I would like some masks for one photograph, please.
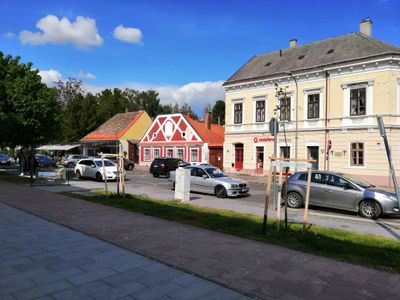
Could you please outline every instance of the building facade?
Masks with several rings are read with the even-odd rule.
[[[160,115],[156,117],[139,144],[140,148],[140,165],[149,166],[154,159],[160,157],[173,157],[181,159],[191,163],[210,163],[221,168],[223,167],[223,152],[224,130],[222,126],[211,123],[211,114],[206,114],[204,122],[193,120],[189,115],[175,114],[170,114],[166,115]]]
[[[389,168],[382,139],[379,133],[376,120],[376,115],[382,115],[391,147],[394,166],[400,176],[400,48],[383,42],[372,37],[372,21],[368,19],[360,22],[360,32],[348,34],[299,46],[296,40],[290,40],[290,48],[255,56],[225,82],[226,98],[226,116],[224,152],[224,166],[226,171],[250,174],[266,174],[269,168],[269,158],[274,152],[274,138],[269,132],[269,119],[276,116],[280,121],[280,130],[277,140],[277,156],[302,159],[309,158],[315,159],[314,168],[355,174],[379,185],[390,185]],[[286,97],[277,100],[277,87],[285,90]]]
[[[146,111],[142,111],[130,112],[126,111],[125,113],[120,113],[115,115],[97,128],[81,139],[80,141],[83,145],[83,153],[87,155],[96,155],[100,152],[109,153],[116,153],[120,150],[127,153],[128,158],[136,163],[139,163],[139,152],[138,143],[151,124],[153,122]]]

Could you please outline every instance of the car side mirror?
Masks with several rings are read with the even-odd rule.
[[[91,165],[92,169],[93,168],[97,167],[95,165]]]
[[[350,183],[346,182],[345,184],[344,182],[343,188],[344,190],[353,189],[352,185]]]
[[[203,174],[202,177],[203,179],[207,179],[209,177],[205,174]]]

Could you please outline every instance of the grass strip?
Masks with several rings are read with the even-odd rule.
[[[126,195],[125,200],[112,193],[107,198],[102,191],[92,190],[90,194],[85,195],[67,192],[60,193],[66,195],[96,203],[114,207],[195,226],[227,234],[264,242],[335,259],[377,268],[396,273],[400,273],[400,242],[382,237],[311,225],[306,233],[302,233],[302,224],[290,223],[287,236],[283,231],[277,233],[273,219],[269,224],[269,230],[267,236],[262,234],[262,218],[258,216],[217,209],[208,208],[172,201],[159,200],[137,195]]]

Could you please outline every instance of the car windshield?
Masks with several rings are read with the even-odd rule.
[[[208,175],[212,178],[225,177],[225,176],[221,170],[217,168],[206,168],[205,170]]]
[[[364,188],[373,187],[375,186],[355,176],[348,174],[342,174],[342,177],[351,181],[360,186]]]
[[[115,166],[115,164],[109,160],[104,160],[104,164],[106,167],[111,166]],[[95,162],[98,167],[101,167],[102,165],[102,161],[100,160],[96,160]]]

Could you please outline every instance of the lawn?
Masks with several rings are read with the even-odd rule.
[[[342,230],[320,227],[312,224],[304,234],[302,230],[302,224],[290,224],[287,236],[283,231],[277,233],[275,220],[269,222],[267,235],[262,235],[262,218],[257,216],[223,210],[200,207],[175,201],[163,201],[135,195],[127,195],[125,200],[118,198],[114,193],[106,197],[103,192],[93,190],[91,194],[87,195],[71,193],[62,193],[66,195],[97,203],[178,222],[245,238],[264,242],[353,263],[369,266],[393,272],[400,273],[400,242],[393,240],[372,235],[360,234]]]

